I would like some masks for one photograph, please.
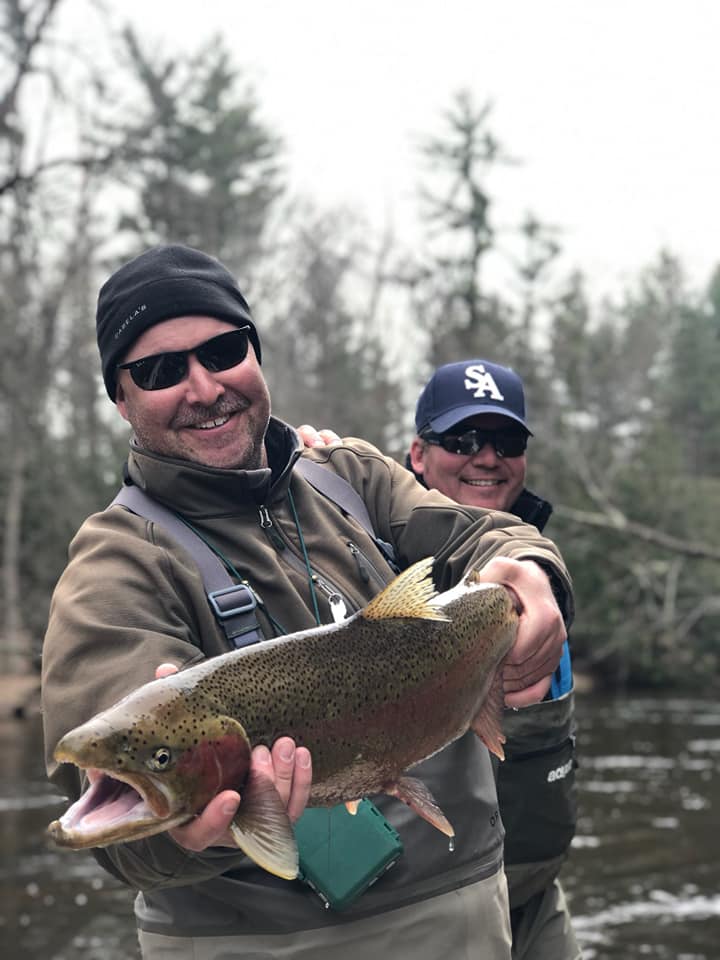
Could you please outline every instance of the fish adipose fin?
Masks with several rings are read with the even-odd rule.
[[[236,815],[229,828],[236,844],[256,863],[269,872],[284,879],[294,879],[298,872],[298,853],[292,826],[286,810],[274,784],[269,778],[251,772],[250,778],[243,789],[241,802]]]
[[[417,814],[448,837],[454,837],[454,830],[435,801],[430,791],[424,783],[416,778],[408,777],[401,777],[397,782],[385,788],[383,792],[399,799],[405,803]]]
[[[432,578],[432,568],[435,558],[429,557],[414,564],[404,571],[394,580],[361,611],[361,616],[367,620],[378,620],[402,618],[417,618],[442,621],[448,621],[447,617],[442,613],[439,607],[430,602],[436,594]]]
[[[507,740],[502,732],[501,723],[504,707],[504,693],[501,670],[497,670],[488,694],[480,710],[473,720],[471,725],[473,730],[491,752],[501,760],[505,759],[503,745]]]

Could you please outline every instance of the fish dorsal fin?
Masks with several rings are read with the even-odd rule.
[[[364,608],[360,615],[367,620],[375,620],[405,618],[418,618],[443,621],[448,620],[431,601],[436,594],[431,574],[434,558],[429,557],[414,564],[404,571]]]

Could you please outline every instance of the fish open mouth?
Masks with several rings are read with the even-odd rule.
[[[104,846],[116,842],[146,837],[178,825],[188,819],[187,814],[172,814],[170,804],[162,789],[148,777],[119,778],[98,770],[91,770],[90,775],[90,786],[74,804],[57,820],[49,825],[49,832],[57,844],[78,849],[88,847]]]

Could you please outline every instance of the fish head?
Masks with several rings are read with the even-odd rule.
[[[49,825],[49,833],[58,845],[76,848],[96,847],[147,837],[181,824],[195,816],[221,789],[241,789],[249,774],[251,747],[243,726],[217,709],[215,704],[165,677],[144,686],[114,706],[67,733],[58,743],[53,756],[60,763],[71,763],[87,773],[89,788],[60,818]]]

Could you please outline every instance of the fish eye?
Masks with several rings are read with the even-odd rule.
[[[155,749],[146,764],[152,769],[158,771],[162,771],[168,768],[171,764],[172,756],[170,749],[164,745]]]

